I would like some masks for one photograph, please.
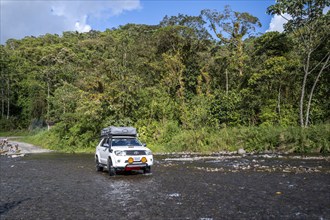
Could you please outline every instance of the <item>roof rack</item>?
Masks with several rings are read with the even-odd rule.
[[[118,136],[132,136],[136,137],[137,135],[137,133],[136,128],[132,127],[119,127],[112,126],[104,128],[101,131],[101,137]]]

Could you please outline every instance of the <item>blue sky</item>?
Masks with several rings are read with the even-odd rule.
[[[259,18],[263,26],[256,31],[263,33],[269,30],[281,30],[283,22],[279,17],[273,17],[266,14],[267,7],[275,3],[275,0],[234,0],[230,1],[214,0],[169,0],[165,1],[153,0],[85,0],[81,1],[69,0],[65,1],[59,0],[1,0],[1,27],[0,25],[1,44],[5,43],[7,39],[11,38],[20,39],[26,36],[39,36],[48,33],[55,34],[60,34],[64,31],[73,31],[86,32],[92,29],[101,31],[129,23],[144,24],[154,25],[159,23],[165,15],[171,16],[180,14],[195,15],[199,15],[202,9],[215,9],[219,11],[223,10],[225,5],[230,5],[234,11],[247,12]]]
[[[234,11],[247,12],[259,18],[264,25],[260,30],[264,32],[269,28],[269,24],[271,20],[271,16],[267,15],[266,12],[267,7],[271,5],[275,2],[271,0],[260,1],[242,1],[244,0],[236,1],[230,1],[208,0],[199,0],[191,1],[183,0],[179,1],[173,0],[164,1],[152,0],[141,0],[141,8],[133,11],[128,12],[126,11],[119,15],[111,18],[106,22],[94,22],[91,18],[91,21],[97,29],[103,30],[109,26],[114,26],[123,25],[128,23],[151,24],[157,24],[163,19],[165,15],[171,16],[180,14],[195,15],[199,15],[202,9],[215,9],[221,11],[223,10],[225,5],[230,5]]]

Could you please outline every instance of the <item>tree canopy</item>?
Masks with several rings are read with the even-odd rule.
[[[277,125],[281,126],[318,124],[329,122],[330,115],[329,32],[329,13],[323,14],[324,7],[329,5],[329,1],[314,0],[298,1],[281,0],[268,9],[268,13],[281,15],[286,12],[290,17],[284,33],[268,32],[260,35],[255,32],[255,27],[260,25],[259,19],[245,12],[234,12],[227,6],[224,11],[203,10],[199,16],[180,15],[171,17],[166,16],[158,25],[147,25],[129,24],[103,32],[91,31],[87,33],[65,32],[61,35],[52,34],[36,37],[26,37],[20,40],[11,39],[0,47],[1,57],[0,97],[1,103],[1,126],[3,130],[22,128],[33,128],[56,124],[53,131],[62,143],[76,146],[93,142],[97,138],[101,128],[111,125],[133,125],[138,127],[145,138],[161,141],[168,141],[162,131],[166,130],[168,135],[175,133],[178,127],[190,131],[211,127],[216,128],[242,126],[264,126]],[[308,115],[303,119],[303,112]],[[309,91],[307,98],[305,92]]]

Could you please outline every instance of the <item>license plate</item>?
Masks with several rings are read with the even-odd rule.
[[[134,161],[140,161],[140,157],[134,157]]]

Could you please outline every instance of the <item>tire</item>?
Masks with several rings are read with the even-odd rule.
[[[112,166],[112,161],[110,157],[108,160],[108,163],[107,164],[109,176],[115,176],[116,174],[115,168]]]
[[[101,166],[100,165],[99,160],[98,162],[98,158],[96,155],[95,159],[96,167],[96,171],[100,172],[103,171],[103,167]]]
[[[151,167],[150,166],[146,166],[148,167],[144,168],[144,174],[147,174],[151,173]]]

